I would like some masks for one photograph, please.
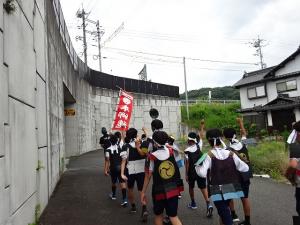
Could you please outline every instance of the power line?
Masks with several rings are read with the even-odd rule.
[[[148,55],[164,57],[168,58],[172,58],[181,59],[182,57],[170,55],[159,54],[157,53],[152,53],[140,51],[131,50],[119,48],[106,47],[104,48],[108,50],[119,51],[132,52],[132,53]],[[236,61],[228,61],[216,60],[206,59],[194,58],[186,57],[186,59],[197,61],[209,62],[216,63],[222,63],[233,64],[250,65],[257,65],[257,63],[238,62]]]
[[[147,64],[159,65],[164,66],[168,66],[168,64],[172,63],[174,67],[175,66],[180,66],[181,68],[182,62],[176,62],[164,61],[160,61],[154,62],[155,60],[152,61],[151,59],[141,60],[141,58],[140,58],[133,59],[133,62]],[[190,67],[202,70],[215,71],[232,72],[242,72],[244,71],[244,67],[243,69],[225,69],[215,68],[203,67],[199,67],[191,65],[190,66]],[[112,60],[125,61],[127,62],[130,61],[123,58],[109,57],[105,57],[105,59]]]

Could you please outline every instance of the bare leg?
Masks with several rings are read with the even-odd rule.
[[[234,211],[235,211],[234,201],[232,199],[229,204],[229,205],[231,212]]]
[[[135,204],[135,201],[133,189],[131,188],[132,189],[128,189],[128,199],[130,203],[131,204]]]
[[[209,202],[210,200],[208,196],[208,192],[207,188],[203,188],[205,189],[200,189],[204,198],[206,202]]]
[[[250,216],[250,203],[249,198],[242,198],[242,201],[244,213],[245,216]]]
[[[170,221],[171,221],[172,225],[182,225],[181,221],[179,220],[178,216],[174,217],[169,217]]]
[[[120,183],[121,190],[122,189],[126,189],[126,183]]]
[[[157,225],[163,225],[163,214],[159,215],[155,215],[154,220],[154,224]]]
[[[189,192],[191,200],[193,201],[194,199],[194,189],[193,188],[189,188]]]

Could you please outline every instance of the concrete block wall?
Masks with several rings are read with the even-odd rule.
[[[56,20],[52,0],[14,0],[16,10],[8,15],[3,8],[3,3],[7,0],[0,0],[0,146],[0,225],[26,225],[34,222],[36,213],[44,210],[65,168],[65,158],[81,154],[99,148],[100,130],[102,126],[110,128],[113,120],[119,92],[111,90],[93,87],[82,77],[87,71],[78,60],[77,56],[70,58],[70,51],[66,47]],[[165,131],[179,137],[179,130],[180,114],[179,101],[166,97],[139,94],[135,94],[134,109],[131,125],[139,129],[145,126],[150,130],[151,119],[148,113],[151,107],[157,108],[165,125]],[[75,116],[64,116],[64,109],[75,109]],[[66,89],[75,102],[67,102]]]
[[[46,205],[49,197],[48,187],[47,156],[48,152],[47,129],[46,90],[46,78],[47,74],[46,69],[47,62],[46,57],[47,48],[46,44],[44,0],[23,0],[13,1],[16,7],[15,11],[8,14],[3,7],[4,0],[0,0],[0,100],[1,104],[0,113],[0,224],[4,225],[8,224],[17,225],[29,224],[35,221],[35,210],[38,206],[43,209]],[[44,165],[42,169],[37,170],[39,164]]]

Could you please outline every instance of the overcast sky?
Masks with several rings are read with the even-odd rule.
[[[94,20],[99,20],[105,32],[101,40],[105,41],[124,21],[124,29],[110,41],[106,43],[102,51],[103,72],[137,79],[138,75],[144,64],[147,64],[148,79],[157,82],[180,86],[180,93],[184,92],[184,82],[182,56],[204,60],[229,61],[251,63],[257,63],[259,60],[258,56],[254,56],[255,50],[249,43],[259,36],[265,40],[266,47],[263,48],[264,61],[269,66],[276,65],[297,49],[300,43],[300,0],[294,0],[147,0],[61,0],[64,15],[74,46],[78,53],[82,52],[82,43],[75,41],[75,36],[82,35],[82,31],[76,27],[80,24],[80,19],[76,18],[76,11],[83,5],[87,12],[91,12],[88,18]],[[259,69],[258,65],[218,63],[187,59],[186,63],[188,86],[188,90],[197,89],[204,87],[212,87],[232,85],[243,76],[243,71],[251,71]],[[99,70],[98,61],[93,59],[93,55],[97,55],[97,48],[91,45],[97,44],[89,35],[88,55],[89,67]],[[87,30],[93,30],[95,25],[89,24]],[[154,54],[141,54],[134,51]],[[172,57],[158,56],[167,55]]]

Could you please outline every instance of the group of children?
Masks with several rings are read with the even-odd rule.
[[[252,177],[250,162],[246,145],[237,139],[236,131],[231,128],[225,128],[222,133],[219,129],[211,129],[206,132],[206,138],[211,148],[207,153],[203,153],[203,140],[205,136],[204,121],[201,121],[199,133],[189,132],[188,137],[187,147],[182,153],[175,143],[175,139],[163,131],[163,124],[161,120],[155,118],[151,124],[153,135],[148,137],[145,128],[140,139],[138,135],[138,131],[134,128],[130,128],[124,133],[117,132],[113,134],[107,134],[106,129],[102,129],[103,136],[99,141],[105,152],[105,164],[104,173],[111,176],[112,186],[112,191],[109,196],[112,200],[116,200],[116,184],[120,184],[122,195],[122,206],[127,206],[129,201],[131,214],[137,212],[136,201],[134,194],[134,187],[136,182],[142,205],[141,214],[142,221],[147,221],[148,214],[146,193],[151,179],[152,179],[152,196],[154,219],[155,225],[169,224],[178,225],[182,224],[177,215],[179,200],[183,191],[183,182],[179,169],[185,165],[185,179],[188,184],[191,202],[187,205],[191,209],[196,209],[197,207],[194,195],[194,189],[196,181],[206,203],[206,215],[209,219],[213,214],[213,202],[220,217],[220,224],[229,225],[239,221],[234,209],[233,199],[241,199],[244,208],[245,220],[238,224],[245,225],[250,225],[250,205],[248,197],[251,175]],[[242,139],[245,139],[246,135],[242,120],[238,118],[238,123],[241,129]],[[227,147],[222,139],[223,135],[229,141]]]

